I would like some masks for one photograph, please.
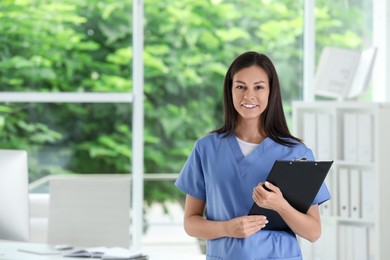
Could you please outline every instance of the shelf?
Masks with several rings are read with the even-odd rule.
[[[390,189],[388,185],[390,181],[388,150],[390,146],[390,104],[386,103],[358,102],[354,101],[321,101],[317,102],[293,102],[293,134],[302,139],[307,146],[311,148],[317,160],[334,160],[334,163],[325,181],[333,199],[320,205],[322,224],[322,236],[314,245],[301,240],[301,245],[304,259],[324,259],[345,260],[348,254],[348,259],[358,259],[355,254],[353,258],[349,255],[359,251],[359,259],[390,259],[390,247],[386,244],[390,239],[390,209],[388,201],[390,197]]]

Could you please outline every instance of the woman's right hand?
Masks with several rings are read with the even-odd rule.
[[[248,216],[243,216],[232,219],[226,222],[226,233],[227,233],[229,237],[242,238],[248,237],[249,236],[257,232],[263,228],[264,228],[268,221],[265,216],[259,215],[252,215]]]

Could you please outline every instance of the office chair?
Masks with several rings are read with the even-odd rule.
[[[130,218],[130,177],[117,175],[100,177],[98,175],[88,176],[68,176],[54,177],[49,180],[49,187],[50,199],[48,229],[48,243],[53,244],[66,244],[81,247],[91,247],[100,246],[129,248],[130,238],[129,230]]]

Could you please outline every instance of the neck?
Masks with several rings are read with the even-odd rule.
[[[235,132],[236,136],[240,139],[247,142],[254,143],[260,143],[266,138],[266,134],[264,133],[263,129],[260,129],[257,121],[255,122],[241,122],[238,126]]]

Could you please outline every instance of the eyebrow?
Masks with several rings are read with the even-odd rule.
[[[259,84],[264,83],[262,84],[267,84],[267,82],[263,81],[256,81],[258,82],[254,82],[254,84]],[[242,81],[238,80],[234,81],[234,83],[240,83],[246,85],[246,83]]]

